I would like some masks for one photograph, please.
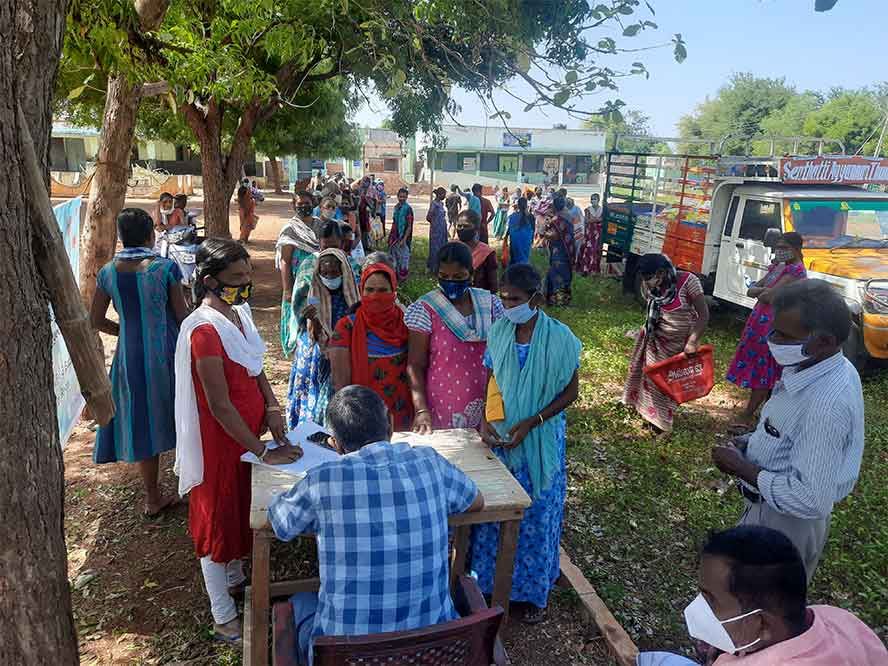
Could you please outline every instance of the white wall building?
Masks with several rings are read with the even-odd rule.
[[[464,188],[475,182],[490,186],[515,184],[522,181],[529,184],[574,185],[597,184],[599,159],[605,150],[605,132],[593,130],[514,128],[507,129],[499,125],[493,127],[465,126],[443,126],[442,131],[447,144],[439,149],[429,149],[431,169],[435,186],[459,185]]]

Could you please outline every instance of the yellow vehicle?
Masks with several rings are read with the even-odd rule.
[[[815,189],[804,196],[788,197],[783,208],[783,229],[799,231],[805,240],[805,262],[809,275],[827,280],[843,293],[855,317],[855,327],[845,351],[852,360],[859,361],[868,358],[888,359],[888,194],[865,191],[855,188],[842,188],[834,191]]]

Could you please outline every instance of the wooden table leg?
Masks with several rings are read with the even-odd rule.
[[[501,627],[507,623],[509,616],[509,607],[515,557],[521,520],[502,521],[500,525],[493,592],[491,602],[491,606],[500,606],[505,610]]]
[[[268,638],[270,618],[270,551],[271,535],[261,530],[254,530],[252,561],[251,599],[251,608],[250,617],[245,619],[252,627],[252,640],[249,649],[250,666],[268,666]]]
[[[467,525],[462,525],[454,528],[454,538],[455,556],[450,574],[450,582],[451,590],[454,586],[458,576],[465,573],[465,566],[467,553],[469,545],[469,541],[471,526]]]

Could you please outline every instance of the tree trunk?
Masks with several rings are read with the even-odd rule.
[[[42,251],[40,243],[32,234],[37,223],[22,173],[21,127],[16,118],[16,101],[24,107],[29,128],[48,190],[48,163],[53,83],[60,55],[65,24],[65,0],[32,0],[28,2],[0,2],[0,42],[9,47],[0,49],[0,90],[7,92],[0,100],[0,162],[6,167],[0,186],[0,279],[8,288],[0,291],[0,419],[4,425],[0,444],[0,523],[3,533],[0,554],[0,664],[32,665],[55,664],[66,666],[78,663],[78,647],[71,608],[63,519],[63,469],[53,388],[52,345],[45,288],[37,268],[37,257]]]
[[[182,107],[185,119],[194,133],[199,145],[203,186],[203,211],[205,227],[207,237],[215,237],[230,238],[229,213],[230,200],[234,184],[226,184],[226,167],[222,149],[222,111],[212,98],[204,110],[191,103]]]
[[[133,86],[124,77],[114,76],[109,79],[95,173],[91,184],[85,220],[81,235],[80,284],[81,297],[86,307],[90,306],[96,287],[96,276],[101,267],[112,258],[116,244],[116,218],[125,203],[130,160],[137,114],[140,98]]]
[[[212,140],[199,137],[200,148],[204,206],[203,211],[206,233],[207,237],[231,238],[229,218],[230,201],[234,185],[226,182],[223,156],[220,149],[216,148],[212,145]]]
[[[185,118],[196,137],[200,146],[204,204],[204,218],[207,236],[230,238],[229,211],[231,198],[237,183],[241,176],[254,129],[260,115],[260,105],[252,101],[243,112],[231,143],[231,148],[227,156],[223,153],[222,144],[223,111],[219,103],[211,98],[204,111],[193,104],[184,105],[183,110]]]
[[[279,194],[283,194],[282,183],[282,179],[281,164],[275,156],[269,156],[268,158],[271,168],[272,181],[275,193]]]

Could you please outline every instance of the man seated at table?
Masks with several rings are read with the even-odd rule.
[[[278,539],[288,541],[301,534],[317,534],[320,581],[319,593],[299,593],[292,597],[300,664],[311,664],[311,638],[321,635],[348,636],[417,629],[458,618],[449,594],[448,518],[451,514],[482,510],[485,500],[473,481],[431,448],[389,442],[392,433],[387,407],[374,391],[362,386],[348,386],[337,392],[328,405],[325,423],[342,458],[313,468],[292,489],[273,500],[268,510],[269,521]]]
[[[856,666],[888,664],[888,653],[875,633],[853,614],[839,608],[823,605],[807,606],[807,577],[802,557],[790,539],[782,533],[764,526],[747,525],[711,534],[701,554],[698,575],[700,593],[684,612],[689,635],[697,640],[701,664],[719,666]],[[684,666],[698,663],[680,656],[660,652],[639,654],[637,666]]]

